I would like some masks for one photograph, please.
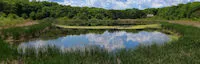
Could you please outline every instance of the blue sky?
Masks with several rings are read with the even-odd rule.
[[[36,0],[39,1],[45,1],[56,2],[60,4],[66,5],[77,6],[83,7],[84,6],[91,7],[95,7],[109,9],[120,9],[135,8],[141,9],[150,8],[158,8],[168,6],[176,5],[181,3],[185,3],[197,1],[200,1],[200,0]]]

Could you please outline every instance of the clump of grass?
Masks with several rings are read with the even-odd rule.
[[[15,48],[11,47],[8,43],[4,42],[5,41],[0,38],[0,62],[4,60],[11,59],[17,56],[16,54],[18,53],[16,51]]]
[[[0,27],[10,27],[14,26],[18,24],[24,23],[26,21],[22,18],[17,16],[18,15],[12,14],[7,15],[9,16],[2,16],[4,15],[0,16]]]
[[[19,40],[25,38],[30,38],[39,36],[41,33],[45,31],[45,29],[51,26],[51,22],[46,20],[43,20],[45,21],[38,23],[40,24],[31,25],[33,26],[19,27],[15,27],[6,29],[2,29],[0,32],[2,39],[7,40],[5,39]]]
[[[99,48],[95,48],[88,50],[83,51],[79,50],[76,50],[68,52],[62,52],[58,49],[53,47],[49,47],[45,49],[47,50],[45,52],[44,49],[40,49],[36,51],[34,48],[27,49],[25,53],[20,56],[26,61],[24,62],[28,64],[33,63],[49,63],[53,64],[60,63],[78,64],[81,63],[86,64],[90,63],[88,64],[99,63],[110,64],[114,64],[115,60],[116,62],[115,56],[104,50]]]

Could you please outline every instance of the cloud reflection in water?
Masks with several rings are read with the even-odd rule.
[[[37,49],[42,48],[47,48],[49,46],[55,46],[57,48],[61,49],[63,51],[68,51],[72,49],[74,50],[78,49],[81,50],[87,48],[89,46],[99,46],[97,47],[103,48],[109,51],[116,50],[116,49],[129,48],[134,48],[138,46],[138,45],[142,45],[146,46],[154,44],[156,44],[160,45],[165,43],[169,41],[171,39],[168,36],[160,32],[154,31],[156,32],[149,32],[143,31],[136,33],[130,33],[123,31],[115,32],[111,32],[113,33],[107,31],[102,34],[97,34],[89,33],[91,34],[74,35],[70,35],[63,37],[57,38],[59,39],[49,40],[37,40],[33,41],[25,42],[21,44],[20,44],[18,48],[24,50],[28,48],[33,48],[37,50]]]

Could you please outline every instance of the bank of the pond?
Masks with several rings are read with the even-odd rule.
[[[113,55],[113,53],[109,53],[103,50],[99,49],[91,50],[92,51],[81,52],[79,51],[62,54],[59,53],[59,51],[55,51],[54,49],[47,49],[50,51],[46,52],[38,52],[40,53],[36,55],[33,51],[29,50],[31,51],[27,54],[23,55],[19,55],[15,53],[7,52],[9,53],[4,53],[4,51],[0,50],[2,54],[10,54],[14,56],[12,57],[18,57],[13,60],[19,60],[26,64],[33,64],[42,63],[49,64],[47,63],[54,64],[61,64],[65,63],[70,64],[81,64],[79,63],[86,64],[102,63],[105,64],[118,64],[116,63],[130,64],[134,63],[139,64],[147,64],[145,63],[153,64],[157,64],[155,63],[162,64],[191,64],[200,63],[199,58],[200,60],[200,53],[199,55],[200,49],[199,51],[200,41],[200,29],[195,27],[189,26],[180,25],[176,24],[167,23],[161,22],[163,29],[169,30],[174,32],[178,32],[181,36],[178,41],[174,41],[171,43],[163,45],[165,46],[160,46],[154,45],[146,47],[140,47],[136,49],[132,50],[122,50],[118,52]],[[4,50],[10,50],[6,46]],[[6,57],[8,56],[1,57],[5,59],[8,58]]]
[[[150,46],[154,44],[162,46],[160,45],[167,43],[172,40],[167,34],[157,31],[143,31],[143,30],[136,33],[124,31],[113,31],[115,32],[104,31],[104,32],[100,34],[96,33],[89,33],[77,35],[73,35],[69,34],[65,36],[59,37],[55,39],[46,39],[48,40],[38,39],[25,42],[21,42],[21,44],[19,44],[18,48],[23,50],[32,48],[37,50],[34,51],[38,51],[38,49],[43,49],[49,47],[53,47],[57,48],[64,53],[65,52],[69,52],[75,50],[85,51],[86,49],[90,49],[90,47],[94,47],[95,46],[106,50],[110,52],[113,52],[122,49],[133,49],[138,47],[139,46]],[[23,51],[21,52],[25,52],[27,51]]]
[[[28,58],[26,57],[23,59],[27,62],[25,63],[56,63],[80,63],[86,64],[91,63],[98,63],[111,64],[122,63],[126,64],[131,63],[143,64],[150,63],[159,63],[170,64],[177,63],[175,64],[194,63],[199,63],[200,53],[199,55],[200,50],[199,49],[200,42],[199,38],[200,39],[199,35],[200,29],[193,27],[167,23],[161,23],[163,24],[163,28],[177,32],[181,32],[179,33],[183,35],[182,36],[179,40],[169,44],[167,44],[163,46],[158,46],[154,45],[149,47],[141,47],[137,49],[134,50],[124,51],[123,50],[119,52],[114,55],[110,54],[106,52],[102,52],[102,50],[95,50],[88,52],[83,53],[81,52],[77,52],[67,53],[63,55],[51,53],[49,53],[44,56],[41,53],[41,56],[37,57]]]
[[[5,42],[5,41],[0,38],[0,61],[5,60],[8,58],[11,59],[13,52],[15,52],[11,47],[10,45]]]
[[[31,26],[17,27],[9,28],[5,29],[1,29],[0,31],[0,35],[2,39],[8,41],[8,42],[21,41],[35,37],[40,36],[38,35],[42,35],[40,34],[48,30],[51,25],[51,23],[49,22],[41,22],[40,24],[36,24]]]
[[[158,29],[156,28],[161,28],[161,25],[159,24],[150,24],[148,25],[142,25],[128,26],[73,26],[59,25],[55,25],[56,27],[68,29],[144,29],[153,28]]]

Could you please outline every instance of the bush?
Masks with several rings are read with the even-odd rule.
[[[29,38],[39,36],[45,29],[46,28],[50,26],[51,26],[51,22],[46,22],[50,20],[46,19],[44,20],[43,20],[39,23],[41,24],[36,24],[31,26],[23,27],[17,27],[5,29],[2,29],[1,33],[2,37],[5,37],[2,39],[6,39],[10,37],[11,37],[15,40],[17,40],[21,38]]]
[[[58,20],[54,20],[56,21],[55,24],[58,24],[72,26],[101,26],[114,25],[115,21],[107,18],[105,18],[102,20],[94,18],[88,20],[78,19],[70,19],[67,17],[63,17],[61,18],[56,19]]]
[[[9,14],[8,15],[7,17],[12,19],[16,19],[20,17],[15,14],[11,14],[13,13]]]
[[[19,17],[14,19],[14,18],[11,17],[16,17],[11,15],[10,14],[10,18],[2,17],[0,17],[0,27],[12,27],[18,24],[20,24],[24,22],[26,21],[24,19]]]
[[[0,17],[6,17],[6,14],[2,12],[0,12]]]
[[[31,12],[29,15],[30,18],[34,20],[36,19],[36,13],[35,12]]]
[[[28,17],[26,13],[23,13],[21,16],[25,19],[29,18]]]

